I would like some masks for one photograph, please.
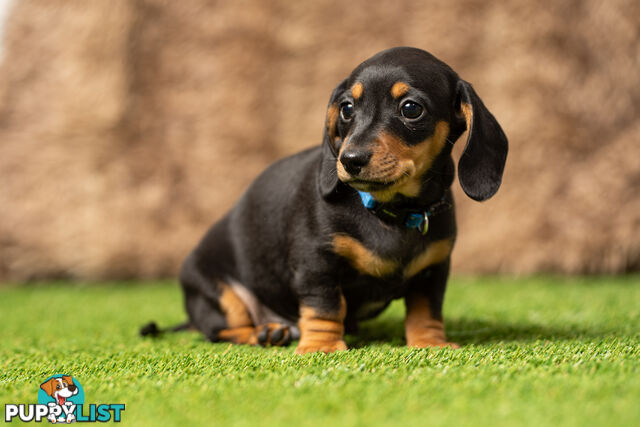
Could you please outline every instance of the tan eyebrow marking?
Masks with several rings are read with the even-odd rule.
[[[353,85],[351,89],[351,93],[354,99],[358,99],[362,96],[363,90],[363,86],[361,82],[358,82]]]
[[[404,82],[400,81],[398,81],[392,86],[391,90],[391,94],[394,98],[398,98],[402,96],[408,92],[410,88],[408,84]]]

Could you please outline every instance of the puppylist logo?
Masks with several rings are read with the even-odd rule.
[[[45,419],[52,423],[95,422],[121,421],[122,413],[125,409],[125,404],[93,404],[85,405],[85,396],[83,388],[73,376],[56,374],[46,379],[40,386],[38,393],[38,404],[5,404],[5,422],[16,420],[27,422],[33,421],[40,422]]]

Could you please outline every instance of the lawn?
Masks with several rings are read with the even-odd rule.
[[[122,422],[133,425],[284,425],[294,426],[393,425],[457,426],[462,425],[513,426],[640,425],[640,277],[572,279],[564,278],[456,278],[450,285],[444,310],[450,339],[463,345],[460,350],[442,349],[413,350],[403,347],[403,304],[395,303],[379,318],[364,324],[360,335],[346,337],[351,350],[333,354],[293,355],[293,348],[260,348],[206,343],[197,333],[185,332],[154,340],[137,337],[138,326],[153,319],[163,326],[183,320],[182,297],[175,283],[106,283],[94,285],[59,283],[22,286],[0,286],[0,309],[3,317],[0,329],[0,403],[35,403],[40,382],[55,373],[71,373],[83,386],[87,403],[126,403]]]

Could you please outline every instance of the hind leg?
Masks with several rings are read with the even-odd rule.
[[[288,326],[278,323],[270,323],[255,325],[245,304],[234,290],[228,285],[224,283],[219,283],[218,286],[221,292],[219,300],[219,304],[225,317],[226,327],[218,332],[218,339],[224,341],[228,341],[240,344],[249,344],[253,345],[258,344],[263,346],[272,345],[285,346],[291,342],[292,334]]]
[[[292,341],[292,335],[289,326],[278,323],[268,323],[255,326],[246,307],[234,291],[226,284],[220,282],[217,284],[220,294],[216,304],[212,301],[207,301],[203,295],[196,296],[191,302],[192,311],[196,314],[192,320],[205,335],[212,341],[224,341],[239,344],[260,345],[265,346],[269,345],[286,346]]]
[[[211,341],[225,341],[238,344],[261,345],[288,345],[292,338],[292,332],[287,325],[276,323],[271,323],[255,325],[247,308],[243,301],[229,285],[220,280],[210,280],[204,277],[195,267],[189,258],[182,269],[181,280],[185,295],[185,303],[191,324],[199,330]]]

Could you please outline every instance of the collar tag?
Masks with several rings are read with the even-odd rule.
[[[419,230],[423,235],[427,234],[429,222],[427,213],[411,213],[406,216],[405,226],[408,228],[413,228]]]
[[[421,233],[424,235],[426,235],[429,229],[429,214],[428,212],[424,212],[424,221],[422,225],[422,228]]]

